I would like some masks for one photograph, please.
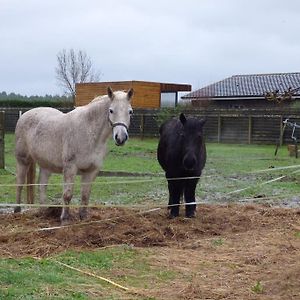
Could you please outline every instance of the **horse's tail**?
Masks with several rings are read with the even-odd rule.
[[[36,170],[36,164],[37,163],[34,162],[30,163],[27,174],[27,185],[28,183],[27,190],[27,203],[29,204],[33,204],[35,199],[35,186]]]

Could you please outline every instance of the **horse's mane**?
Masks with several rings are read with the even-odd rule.
[[[105,99],[109,97],[106,95],[102,95],[104,96],[98,96],[91,101],[90,103],[93,103],[105,100]]]
[[[108,95],[104,95],[102,96],[98,96],[91,101],[90,103],[92,103],[105,100],[107,97],[108,99]],[[120,94],[125,93],[127,92],[125,91],[114,91],[114,95],[117,96]]]

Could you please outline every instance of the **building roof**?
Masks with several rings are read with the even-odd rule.
[[[99,84],[108,86],[113,85],[126,85],[131,86],[135,83],[140,84],[146,83],[144,84],[155,84],[160,85],[161,92],[184,92],[191,91],[193,87],[189,84],[169,83],[154,82],[150,81],[133,80],[127,81],[129,80],[125,81],[120,81],[100,82],[94,82],[76,83],[76,87],[78,87],[90,85],[90,86],[95,85],[99,85]]]
[[[184,99],[219,98],[235,98],[258,97],[264,97],[267,92],[273,92],[277,91],[282,94],[290,88],[291,90],[299,88],[293,95],[300,95],[300,72],[296,72],[294,73],[284,73],[262,74],[240,75],[235,75],[192,92],[182,97]]]

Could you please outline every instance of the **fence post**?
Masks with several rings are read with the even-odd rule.
[[[248,119],[248,144],[251,144],[252,140],[252,116],[250,115]]]
[[[221,133],[222,125],[221,127],[222,119],[220,115],[218,115],[218,135],[217,140],[219,144],[221,141]]]
[[[283,144],[284,137],[283,126],[283,118],[281,115],[280,120],[280,138],[279,145],[282,146]]]
[[[144,135],[145,120],[145,117],[143,113],[141,116],[140,132],[140,136],[143,141]]]
[[[4,153],[5,143],[4,136],[5,132],[4,123],[5,113],[4,111],[0,111],[0,169],[4,169],[5,167],[5,162]]]

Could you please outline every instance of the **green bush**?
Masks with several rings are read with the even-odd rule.
[[[72,97],[62,96],[57,95],[33,96],[25,96],[18,94],[12,93],[8,94],[5,92],[0,92],[0,107],[36,107],[43,106],[58,107],[60,108],[65,107],[69,108],[74,106],[73,102]]]
[[[39,106],[50,107],[69,108],[74,106],[74,105],[73,101],[65,100],[67,101],[55,100],[34,100],[36,101],[28,100],[22,100],[16,99],[14,100],[0,100],[0,107],[41,107]]]
[[[174,108],[168,108],[170,107],[161,108],[155,117],[155,120],[158,126],[159,126],[165,122],[166,121],[174,117],[178,117],[181,112],[184,112],[185,108],[184,106],[177,106]]]

